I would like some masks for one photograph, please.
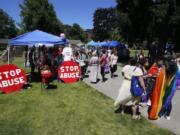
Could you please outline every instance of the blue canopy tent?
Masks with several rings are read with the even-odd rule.
[[[99,47],[101,45],[99,43],[94,41],[91,41],[86,44],[89,46]]]
[[[34,45],[38,45],[42,44],[50,46],[57,45],[63,45],[68,44],[68,41],[67,40],[57,36],[38,30],[34,30],[36,31],[29,32],[18,36],[14,38],[9,40],[8,44],[11,46],[11,45],[18,46],[22,46],[26,45],[30,46],[30,47]],[[9,62],[9,48],[8,50],[8,64]]]
[[[117,41],[113,41],[109,42],[109,47],[116,47],[120,45],[121,45],[121,43]]]
[[[98,44],[102,47],[109,47],[109,42],[107,42],[103,41],[105,42],[101,42]]]
[[[105,47],[116,47],[120,45],[121,45],[121,43],[117,41],[108,41],[110,42],[103,41],[105,42],[100,42],[100,46]]]
[[[37,44],[50,44],[54,45],[57,44],[61,44],[63,45],[68,43],[69,42],[65,39],[61,39],[63,38],[47,33],[39,30],[34,30],[36,31],[29,32],[22,35],[20,35],[14,38],[9,41],[9,45],[13,45],[17,46],[26,45],[31,46]]]

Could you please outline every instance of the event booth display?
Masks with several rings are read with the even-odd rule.
[[[5,93],[9,93],[17,91],[21,89],[27,82],[26,74],[24,70],[19,68],[15,65],[11,64],[9,64],[9,56],[11,48],[11,46],[20,46],[37,47],[42,46],[51,47],[55,45],[59,45],[64,46],[69,43],[68,40],[65,39],[65,35],[59,37],[45,32],[38,30],[34,30],[36,31],[29,32],[18,36],[10,40],[9,41],[8,43],[9,45],[7,49],[8,55],[8,65],[2,65],[0,69],[2,70],[0,73],[0,91],[4,92]],[[73,70],[73,66],[68,67],[66,64],[65,69],[69,68],[71,70],[69,70],[64,73],[65,71],[66,70],[62,70],[62,72],[58,74],[62,76],[63,72],[65,75],[63,77],[65,76],[66,78],[70,76],[71,78],[75,78],[75,80],[73,80],[74,82],[78,79],[77,75],[81,72],[76,67],[76,72]],[[50,78],[49,74],[47,74],[47,70],[43,69],[42,71],[41,69],[41,75],[43,83],[48,83],[47,77],[48,78]],[[70,84],[71,80],[68,80]],[[65,68],[63,67],[61,67],[61,69]],[[66,82],[66,80],[62,80],[65,82]]]
[[[68,44],[68,41],[67,40],[57,36],[38,30],[34,30],[36,31],[29,32],[22,35],[20,35],[14,38],[9,41],[9,45],[20,46],[26,45],[31,46],[41,44],[53,45],[58,44],[65,45],[63,44]]]
[[[30,47],[35,46],[40,46],[44,45],[48,47],[50,46],[59,45],[65,45],[69,43],[68,40],[62,37],[59,37],[42,31],[38,30],[34,30],[34,31],[23,34],[9,40],[8,45],[9,43],[9,46],[26,46]],[[10,47],[8,49],[8,65],[9,63],[9,51]]]

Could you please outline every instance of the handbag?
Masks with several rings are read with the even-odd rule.
[[[179,91],[180,89],[180,78],[178,78],[177,81],[176,86]]]
[[[142,95],[143,93],[143,89],[139,82],[139,77],[137,76],[132,76],[131,83],[131,89],[130,90],[132,95],[136,97],[138,97]],[[135,68],[133,72],[137,69]]]
[[[108,74],[110,71],[110,66],[107,64],[105,64],[104,69],[105,74]]]
[[[148,99],[147,93],[143,92],[141,96],[141,102],[142,102],[146,103]]]

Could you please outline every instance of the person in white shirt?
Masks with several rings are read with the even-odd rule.
[[[110,58],[109,56],[110,61],[109,59],[110,63],[111,77],[112,79],[114,76],[114,74],[117,70],[117,63],[118,59],[117,52],[113,50],[111,53]]]
[[[64,60],[65,61],[71,61],[73,57],[73,52],[71,47],[70,46],[68,47],[64,47],[62,54],[63,54]]]
[[[130,62],[130,64],[125,65],[122,70],[122,75],[124,78],[120,88],[119,89],[119,93],[115,101],[114,105],[116,109],[115,113],[116,111],[117,113],[120,109],[121,111],[121,113],[124,114],[124,111],[127,103],[132,100],[132,96],[130,91],[131,83],[132,71],[133,71],[135,67],[134,65],[136,65],[136,60],[134,59],[133,58]]]

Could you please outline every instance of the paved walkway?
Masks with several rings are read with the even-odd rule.
[[[121,71],[121,66],[118,66],[118,69],[116,75],[117,73],[118,77],[111,79],[109,74],[105,77],[109,79],[106,82],[102,83],[101,80],[101,76],[99,74],[98,77],[100,80],[97,84],[94,84],[90,83],[89,78],[84,79],[85,82],[94,88],[106,95],[114,100],[115,100],[118,94],[118,91],[121,85],[122,80]],[[174,99],[173,100],[173,109],[171,115],[171,120],[169,120],[169,121],[163,118],[159,119],[155,121],[150,121],[158,125],[163,128],[165,128],[173,132],[178,135],[180,135],[180,107],[179,109],[180,101],[180,90],[178,90],[175,95]],[[142,110],[141,111],[146,118],[147,118],[146,108],[145,108]]]

